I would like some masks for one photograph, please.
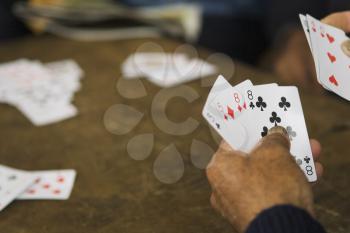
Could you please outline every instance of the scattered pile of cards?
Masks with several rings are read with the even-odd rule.
[[[122,65],[122,71],[124,79],[130,79],[142,77],[146,77],[150,81],[159,86],[164,87],[170,87],[211,75],[216,74],[217,70],[215,66],[198,58],[189,58],[187,55],[178,53],[171,54],[163,53],[153,53],[137,53],[130,55]]]
[[[6,166],[0,165],[0,211],[16,199],[21,200],[64,200],[68,199],[73,187],[76,175],[75,170],[62,170],[40,171],[35,171],[31,172],[12,168]]]
[[[79,66],[72,60],[66,60],[53,62],[45,64],[34,60],[22,59],[2,64],[0,64],[0,103],[6,103],[17,107],[26,117],[30,119],[33,124],[39,126],[57,122],[74,116],[78,113],[75,106],[71,104],[75,92],[80,89],[80,80],[83,74]]]
[[[315,64],[317,77],[318,82],[326,89],[331,91],[348,100],[350,100],[350,40],[346,35],[344,31],[329,25],[323,23],[309,15],[299,15],[308,42],[312,53]]]
[[[303,171],[310,182],[313,182],[317,180],[313,158],[299,94],[297,88],[293,86],[278,86],[277,84],[253,85],[251,81],[247,80],[233,87],[228,83],[224,77],[219,76],[212,88],[210,92],[202,112],[203,116],[208,122],[222,137],[222,138],[234,148],[244,152],[248,152],[253,149],[261,138],[267,135],[268,130],[277,125],[285,128],[289,135],[291,143],[291,154],[294,156],[297,163]]]

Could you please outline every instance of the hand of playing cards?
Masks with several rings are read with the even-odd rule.
[[[0,211],[16,199],[25,200],[35,199],[52,200],[63,200],[68,199],[72,190],[76,174],[75,170],[63,170],[41,171],[34,171],[32,172],[20,170],[1,165],[0,166]]]
[[[278,86],[277,84],[253,85],[251,81],[247,80],[232,87],[223,76],[219,76],[212,88],[210,92],[202,112],[203,116],[208,122],[222,137],[232,148],[246,152],[251,151],[262,137],[266,136],[269,129],[275,126],[282,126],[287,130],[291,143],[291,153],[302,170],[311,183],[317,180],[313,158],[299,94],[297,88],[293,86]]]
[[[177,53],[173,54],[149,52],[147,53],[136,53],[129,56],[123,64],[122,69],[123,77],[127,79],[131,79],[145,76],[148,80],[161,87],[169,87],[194,80],[203,77],[217,73],[216,72],[216,67],[198,58],[189,58],[184,54]]]
[[[0,103],[6,103],[16,107],[26,116],[30,119],[33,124],[39,126],[48,124],[63,120],[77,115],[77,109],[71,103],[74,93],[80,89],[80,79],[83,73],[79,66],[72,60],[65,60],[43,64],[38,61],[33,61],[25,59],[21,59],[12,62],[6,63],[0,65]]]
[[[317,77],[318,82],[326,89],[331,91],[344,98],[350,101],[350,81],[349,77],[350,73],[350,39],[346,36],[345,32],[337,28],[323,23],[309,15],[299,15],[302,25],[314,59]]]

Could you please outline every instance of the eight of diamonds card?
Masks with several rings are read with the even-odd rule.
[[[206,102],[202,112],[203,116],[208,122],[220,135],[223,138],[234,148],[240,148],[246,139],[245,130],[239,123],[236,123],[243,112],[238,111],[238,105],[246,105],[242,95],[237,93],[238,87],[243,89],[243,87],[252,85],[250,81],[248,80],[238,85],[234,88],[229,84],[223,76],[219,76],[212,88],[209,94]],[[235,101],[235,96],[236,92],[239,100]],[[225,100],[225,102],[220,102],[221,98]],[[225,94],[225,92],[229,96],[221,96]]]

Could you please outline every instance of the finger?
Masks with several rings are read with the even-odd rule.
[[[350,11],[343,11],[345,12],[340,12],[332,14],[328,16],[321,20],[322,22],[333,26],[341,29],[345,31],[346,32],[350,32]]]
[[[314,139],[310,139],[310,143],[313,157],[316,162],[320,157],[321,151],[322,148],[321,145],[318,141]]]
[[[324,169],[322,164],[318,162],[315,163],[316,174],[318,178],[322,177],[323,175],[323,173]]]
[[[261,139],[259,146],[263,146],[274,145],[280,146],[288,150],[290,149],[290,142],[289,137],[287,132],[283,127],[279,126],[275,126],[269,130],[267,136]]]
[[[223,183],[221,182],[225,181],[225,176],[226,178],[228,174],[231,174],[231,170],[239,171],[244,166],[243,162],[244,163],[246,159],[246,155],[242,152],[238,151],[227,152],[217,151],[213,156],[206,168],[206,175],[210,184],[214,190],[215,189]]]
[[[221,149],[227,152],[232,151],[236,151],[224,140],[222,140],[220,144],[219,149]]]
[[[239,157],[244,156],[244,153],[240,151],[235,150],[224,140],[222,140],[217,151],[216,152],[212,157],[210,162],[208,163],[207,168],[207,169],[214,165],[218,163],[218,161],[226,160],[224,157],[230,156],[229,157],[241,156]]]

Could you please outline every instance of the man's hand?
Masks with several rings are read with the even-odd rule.
[[[315,67],[312,55],[305,36],[303,30],[295,30],[290,32],[287,40],[285,45],[281,51],[274,51],[277,55],[274,60],[273,68],[276,74],[285,82],[289,84],[297,84],[303,87],[319,87],[316,76]],[[350,32],[350,11],[346,11],[344,12],[334,13],[328,16],[321,20],[322,22],[339,28],[343,30],[347,33]]]
[[[345,12],[340,12],[331,14],[321,20],[322,22],[338,28],[339,28],[347,33],[350,32],[350,11],[343,11]]]
[[[227,144],[223,142],[207,168],[207,176],[212,189],[211,202],[212,206],[222,214],[238,231],[243,232],[254,218],[263,210],[278,204],[291,204],[304,209],[313,215],[313,198],[311,188],[305,176],[289,152],[290,143],[287,137],[279,133],[273,133],[263,138],[257,147],[249,154],[245,154],[234,150]],[[321,150],[320,144],[314,140],[310,140],[315,161],[318,158]],[[317,176],[320,177],[323,170],[321,164],[315,163]]]

